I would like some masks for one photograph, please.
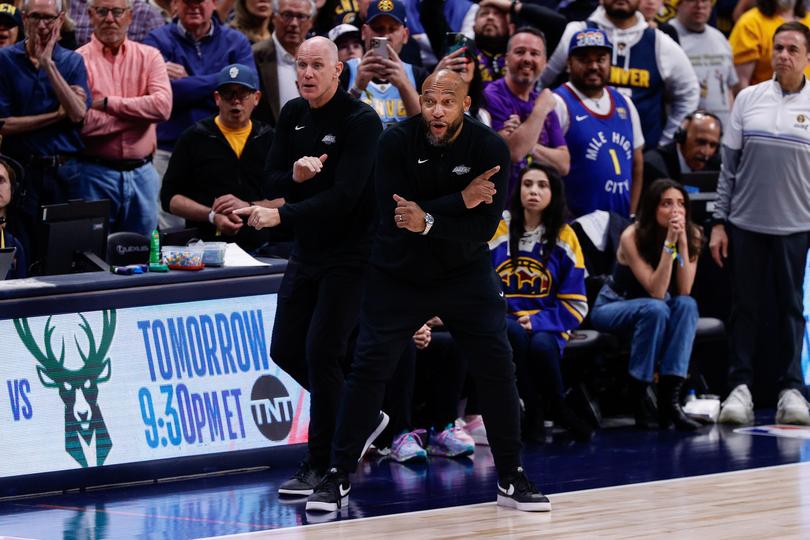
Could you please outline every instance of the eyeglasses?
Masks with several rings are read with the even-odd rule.
[[[287,23],[291,23],[294,19],[299,22],[303,22],[310,19],[310,14],[298,13],[289,11],[284,11],[278,15]]]
[[[97,7],[92,8],[98,16],[102,18],[106,18],[108,14],[112,13],[114,19],[119,19],[127,12],[129,8],[115,8]]]
[[[227,101],[233,101],[236,97],[242,102],[255,92],[246,87],[240,87],[238,88],[225,88],[217,91],[221,98]]]
[[[60,16],[56,15],[49,15],[37,13],[27,13],[26,16],[36,24],[40,22],[44,22],[48,25],[52,24]]]

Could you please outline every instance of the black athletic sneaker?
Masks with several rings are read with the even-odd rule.
[[[518,467],[515,472],[498,482],[498,488],[497,505],[512,508],[523,511],[547,512],[551,510],[551,504],[548,498],[538,491],[531,481],[527,478],[522,467]]]
[[[300,464],[298,471],[290,478],[280,485],[278,491],[279,495],[297,496],[301,497],[311,495],[315,487],[322,478],[323,473],[311,467],[308,461],[304,460]]]
[[[351,487],[348,477],[346,473],[336,468],[331,468],[324,476],[315,488],[312,494],[307,498],[306,511],[332,512],[336,512],[344,506],[348,504],[348,497]]]
[[[377,428],[372,432],[369,436],[365,442],[361,453],[358,459],[358,463],[362,460],[369,448],[372,444],[386,428],[389,422],[389,416],[382,411],[379,412]]]

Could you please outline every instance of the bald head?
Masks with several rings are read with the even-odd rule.
[[[461,130],[465,110],[469,108],[471,100],[467,94],[467,85],[458,73],[454,71],[444,69],[430,75],[423,84],[420,99],[422,110],[422,115],[429,143],[434,146],[445,146],[451,143],[457,137]]]
[[[297,56],[301,57],[302,53],[317,54],[334,64],[338,63],[338,47],[330,40],[321,36],[316,36],[304,41],[300,46],[297,52]]]
[[[422,93],[431,92],[452,92],[450,93],[462,92],[462,98],[466,95],[467,89],[467,85],[460,75],[455,71],[447,69],[443,69],[429,75],[422,84]]]
[[[309,102],[311,107],[316,108],[323,106],[335,95],[338,87],[340,74],[344,66],[338,59],[338,50],[336,46],[331,40],[318,36],[304,41],[297,50],[296,67],[296,73],[299,91],[300,95]]]

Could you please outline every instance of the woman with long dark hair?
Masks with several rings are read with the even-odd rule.
[[[585,272],[583,255],[575,233],[565,222],[567,212],[562,181],[554,167],[533,163],[520,171],[518,186],[514,191],[509,210],[504,212],[502,221],[490,245],[493,264],[501,280],[508,307],[507,320],[509,338],[513,349],[519,389],[525,408],[524,437],[531,439],[541,437],[544,416],[541,394],[549,406],[551,417],[570,429],[578,440],[589,439],[593,430],[586,422],[578,418],[565,403],[560,363],[570,331],[578,327],[587,314],[588,308],[584,282]]]
[[[647,388],[657,367],[660,375],[658,398],[658,422],[662,429],[674,424],[679,430],[693,430],[701,425],[687,417],[680,406],[680,393],[688,369],[698,318],[697,304],[690,294],[694,282],[702,239],[701,230],[691,222],[688,195],[681,184],[669,179],[659,179],[652,183],[642,198],[637,222],[629,226],[621,236],[614,273],[599,293],[591,314],[591,323],[596,330],[615,332],[632,332],[629,370],[635,403],[636,423],[641,427],[648,427]]]

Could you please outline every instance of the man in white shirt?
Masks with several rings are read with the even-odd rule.
[[[678,33],[680,44],[692,64],[700,84],[699,107],[717,116],[724,126],[728,124],[733,97],[738,89],[738,79],[733,60],[730,44],[721,32],[707,24],[712,8],[712,0],[680,0],[677,9],[677,18],[669,21]]]
[[[313,20],[317,9],[314,0],[274,0],[272,21],[274,29],[271,38],[254,45],[253,49],[255,61],[260,77],[262,100],[254,112],[254,117],[274,126],[280,110],[288,101],[299,96],[296,83],[295,56],[298,48],[305,39],[313,24]]]

